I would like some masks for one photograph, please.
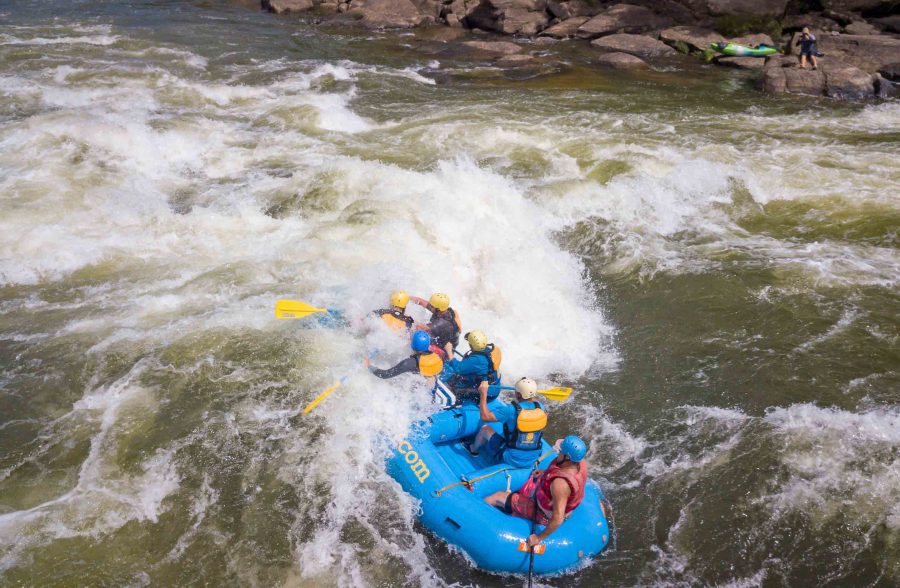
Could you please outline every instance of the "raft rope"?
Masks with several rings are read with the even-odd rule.
[[[452,483],[444,487],[432,492],[432,496],[439,499],[443,493],[452,488],[460,485],[464,486],[470,491],[474,491],[474,484],[477,482],[495,475],[519,468],[514,468],[510,467],[497,470],[472,479],[464,479],[460,481]],[[550,455],[556,453],[556,450],[551,450],[540,456],[535,462],[532,472],[536,470],[538,464]],[[507,472],[507,491],[510,491],[511,477]]]

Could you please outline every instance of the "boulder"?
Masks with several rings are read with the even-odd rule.
[[[819,35],[817,44],[820,51],[827,55],[822,61],[834,60],[858,67],[873,74],[885,65],[900,61],[900,39],[883,35]]]
[[[820,66],[818,70],[802,69],[793,66],[779,67],[776,63],[792,63],[789,59],[768,61],[763,74],[763,90],[772,93],[782,92],[812,95],[826,95],[833,98],[858,100],[874,97],[876,92],[876,77],[854,66],[837,62],[831,62]]]
[[[708,0],[708,12],[714,16],[776,16],[781,17],[785,12],[788,0],[755,0],[751,1],[743,0]]]
[[[277,14],[281,14],[293,12],[302,12],[310,10],[314,7],[313,0],[261,0],[261,4],[264,9]]]
[[[771,37],[767,34],[757,33],[729,39],[733,43],[734,43],[751,47],[763,44],[770,46],[775,46],[775,44]]]
[[[740,69],[759,70],[763,69],[765,64],[765,60],[760,58],[748,57],[729,56],[717,58],[714,62],[718,65]]]
[[[884,78],[891,81],[896,82],[900,82],[900,63],[895,63],[886,65],[879,69],[879,74]]]
[[[896,14],[888,17],[873,19],[871,20],[888,32],[900,33],[900,14]]]
[[[862,21],[857,21],[851,23],[844,27],[844,32],[853,35],[876,35],[880,33],[879,29],[869,23]]]
[[[598,59],[599,64],[618,69],[626,69],[630,70],[637,69],[646,69],[650,67],[645,61],[635,56],[625,53],[618,52],[601,55]]]
[[[524,49],[521,46],[511,42],[501,41],[494,42],[480,41],[467,41],[461,44],[479,51],[504,55],[509,55],[519,53]]]
[[[900,85],[891,82],[876,74],[876,78],[875,82],[876,88],[876,96],[881,99],[888,99],[897,97],[900,93]]]
[[[764,61],[764,68],[777,67],[799,67],[799,58],[795,55],[788,55],[776,54],[771,56],[766,57]]]
[[[786,32],[795,32],[807,27],[813,30],[828,32],[839,32],[843,29],[840,24],[833,20],[816,13],[804,13],[806,14],[788,15],[782,22],[782,30]]]
[[[853,11],[863,12],[874,11],[885,13],[892,8],[896,8],[896,0],[821,0],[822,9],[848,12]]]
[[[648,36],[643,35],[625,34],[614,34],[595,39],[590,43],[594,47],[607,50],[622,52],[646,58],[676,54],[675,50],[664,43]]]
[[[549,23],[549,18],[545,11],[532,11],[521,8],[509,8],[501,11],[497,22],[497,26],[496,30],[505,34],[512,34],[535,35],[547,27]]]
[[[622,32],[629,33],[642,33],[663,26],[663,21],[647,8],[628,4],[616,4],[605,11],[593,17],[578,29],[578,37],[590,39],[609,34]]]
[[[589,3],[584,0],[569,0],[565,1],[555,0],[548,0],[547,5],[547,10],[554,16],[562,20],[583,16],[593,16],[600,12],[601,8],[598,3]]]
[[[725,42],[725,38],[717,33],[711,30],[699,27],[689,26],[679,26],[666,29],[660,32],[660,39],[666,43],[674,46],[678,43],[682,43],[695,50],[704,51],[710,48],[711,43]]]
[[[578,28],[583,24],[588,21],[590,17],[584,16],[579,16],[564,20],[544,30],[540,34],[541,37],[550,37],[560,39],[569,38],[575,36]]]
[[[841,64],[829,64],[822,67],[826,80],[826,95],[833,98],[855,100],[875,97],[875,76],[853,66]]]

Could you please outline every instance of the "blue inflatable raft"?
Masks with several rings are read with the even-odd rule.
[[[531,469],[515,468],[504,463],[494,463],[485,455],[471,456],[463,446],[461,439],[473,436],[482,424],[477,405],[465,404],[460,407],[446,409],[417,424],[408,436],[396,446],[387,462],[388,473],[409,493],[421,501],[419,517],[422,524],[442,539],[465,552],[481,568],[493,572],[528,573],[530,555],[519,546],[531,533],[531,521],[509,515],[483,501],[486,496],[498,490],[517,490],[529,477]],[[582,503],[544,543],[545,552],[534,557],[534,572],[541,574],[557,573],[577,566],[602,552],[609,543],[610,531],[601,501],[605,500],[599,486],[589,480]],[[557,455],[544,440],[540,468],[546,468]],[[490,408],[503,405],[500,399],[489,401]],[[499,433],[502,425],[491,423]],[[536,533],[544,528],[537,524]]]

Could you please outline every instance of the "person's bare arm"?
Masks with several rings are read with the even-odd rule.
[[[483,422],[498,422],[499,419],[495,416],[493,412],[488,409],[487,404],[487,397],[488,387],[487,382],[482,382],[479,386],[479,405],[480,417]]]
[[[529,536],[528,543],[530,548],[540,543],[548,537],[559,528],[565,519],[565,508],[571,493],[571,489],[565,480],[557,478],[551,482],[552,506],[552,513],[551,518],[543,531],[539,534],[533,534]]]

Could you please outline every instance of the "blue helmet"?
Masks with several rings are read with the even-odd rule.
[[[423,330],[418,330],[413,333],[411,340],[411,346],[414,351],[421,352],[429,351],[431,340],[429,333]]]
[[[564,455],[574,462],[580,462],[585,456],[588,450],[587,446],[581,438],[573,435],[568,435],[563,441],[560,446],[560,453]]]

